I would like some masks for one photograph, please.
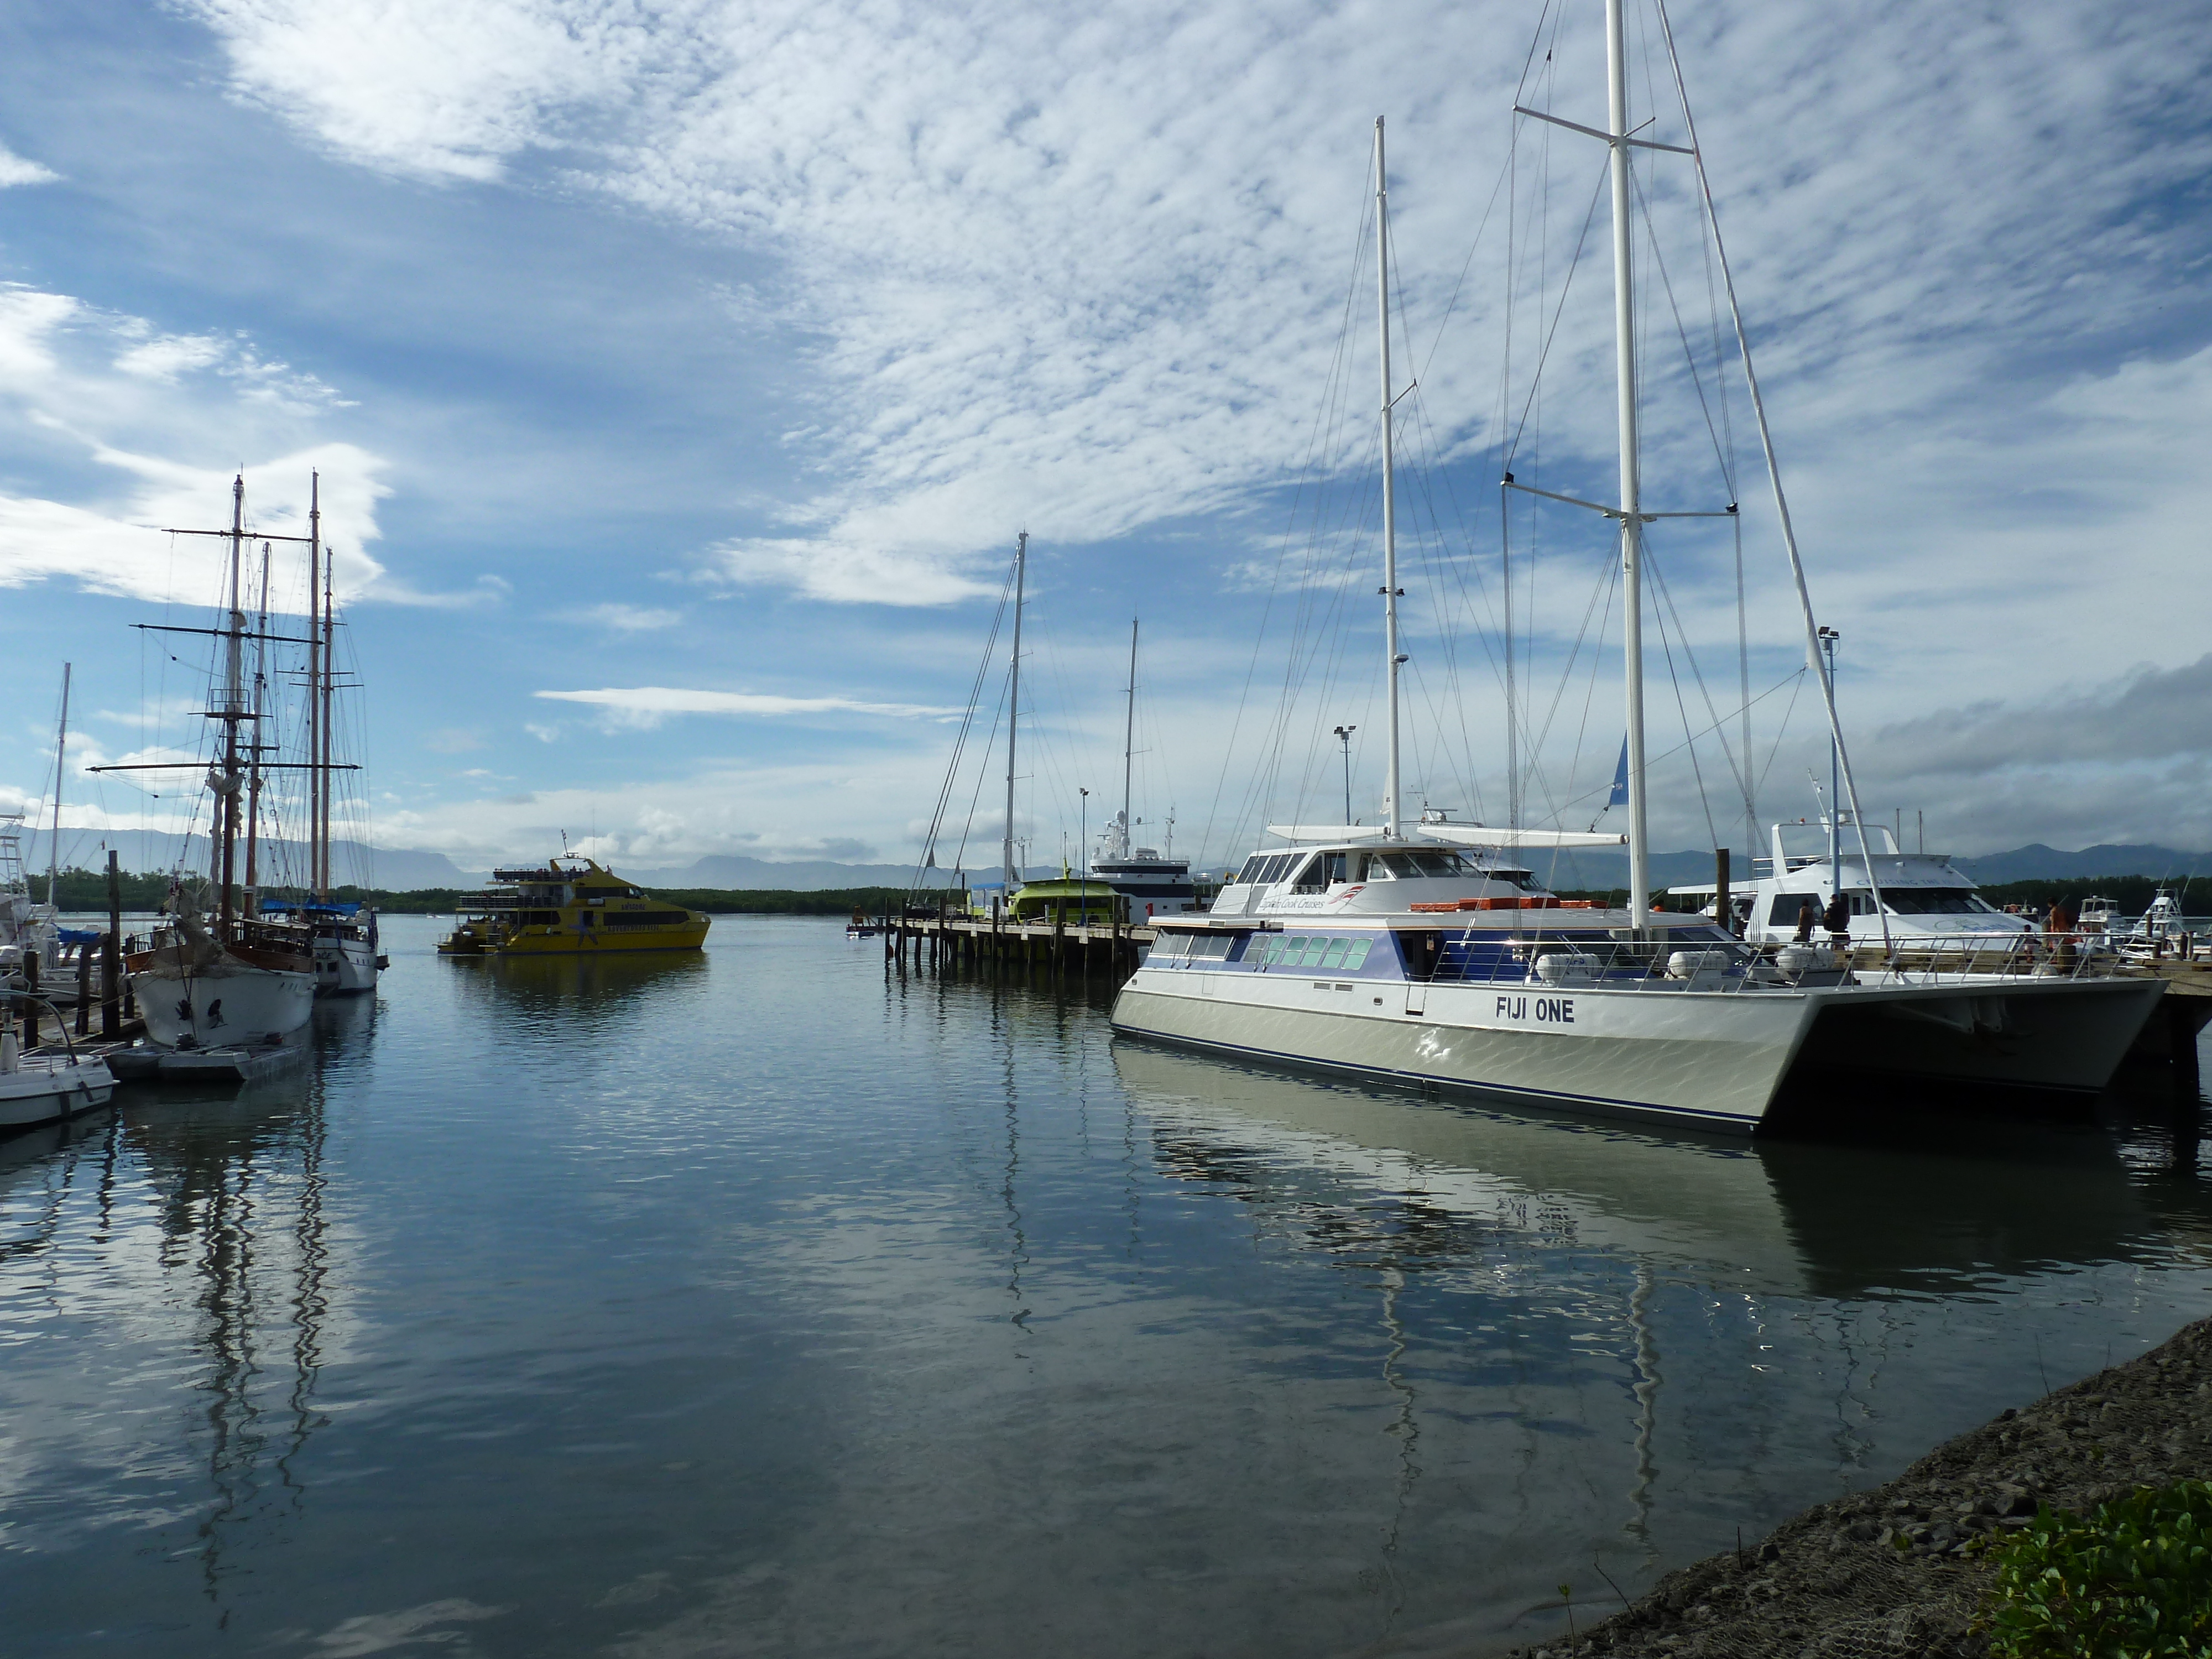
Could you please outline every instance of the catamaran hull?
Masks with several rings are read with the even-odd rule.
[[[167,1049],[282,1043],[305,1027],[312,1013],[316,982],[313,973],[255,965],[228,952],[204,966],[179,963],[173,951],[148,952],[151,958],[127,976],[152,1042]]]
[[[2148,1021],[2165,986],[2156,979],[2016,980],[1965,983],[1936,999],[1918,988],[1870,988],[1827,996],[1800,1053],[1801,1074],[1854,1079],[1871,1077],[2006,1091],[2086,1098],[2102,1092]]]
[[[1115,1030],[1273,1060],[1352,1072],[1398,1082],[1459,1088],[1565,1109],[1665,1117],[1742,1133],[1763,1118],[1812,1018],[1812,993],[1748,996],[1480,984],[1416,986],[1391,981],[1354,981],[1348,992],[1288,976],[1139,971],[1121,991],[1112,1016]],[[1409,990],[1420,1010],[1407,1012]]]
[[[1281,975],[1139,971],[1118,995],[1112,1018],[1116,1031],[1284,1063],[1352,1073],[1398,1083],[1461,1089],[1558,1108],[1670,1120],[1732,1133],[1750,1133],[1765,1122],[1795,1069],[1893,1084],[1978,1085],[2092,1097],[2107,1083],[2162,988],[2156,981],[2022,983],[1996,991],[1984,987],[1831,988],[1747,993],[1644,988],[1632,989],[1355,981],[1347,988]]]

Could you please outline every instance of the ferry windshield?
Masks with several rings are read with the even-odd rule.
[[[1883,896],[1892,913],[1900,915],[1965,914],[1997,914],[1994,907],[1965,889],[1886,889]]]
[[[1463,877],[1478,873],[1457,852],[1425,849],[1413,851],[1391,851],[1362,855],[1355,864],[1354,880],[1364,881]]]

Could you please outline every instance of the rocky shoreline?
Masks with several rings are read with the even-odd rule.
[[[1626,1610],[1566,1638],[1510,1650],[1513,1659],[1615,1656],[1622,1659],[1899,1659],[1909,1655],[1975,1659],[1987,1645],[1972,1630],[1992,1570],[1968,1545],[1978,1536],[2023,1527],[2041,1503],[2078,1513],[2140,1486],[2212,1477],[2212,1319],[2188,1325],[2158,1349],[2019,1408],[1944,1444],[1882,1486],[1817,1506],[1791,1519],[1755,1546],[1724,1553],[1668,1575]]]

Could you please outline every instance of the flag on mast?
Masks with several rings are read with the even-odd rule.
[[[1628,799],[1628,757],[1627,741],[1625,736],[1607,805],[1608,809],[1626,805]]]

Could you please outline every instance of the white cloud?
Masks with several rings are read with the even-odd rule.
[[[781,254],[788,279],[773,298],[786,325],[820,331],[821,418],[792,449],[825,478],[799,536],[732,543],[721,572],[839,602],[935,603],[964,595],[1019,522],[1053,539],[1096,541],[1163,517],[1243,504],[1297,465],[1329,365],[1364,177],[1368,113],[1387,109],[1397,136],[1397,243],[1415,329],[1424,342],[1455,280],[1499,159],[1528,19],[1519,8],[1415,3],[1187,9],[1139,0],[1105,12],[959,10],[921,1],[707,0],[649,9],[570,0],[508,0],[458,11],[434,0],[199,0],[240,88],[363,164],[406,174],[484,179],[540,151],[577,184]],[[1805,14],[1748,7],[1695,18],[1686,48],[1716,174],[1796,457],[1819,457],[1830,439],[1964,402],[2023,342],[2144,319],[2187,250],[2153,233],[2160,193],[2201,176],[2212,154],[2187,108],[2211,46],[2189,8],[1960,16],[1912,54],[1895,53],[1887,10],[1871,1]],[[1473,433],[1490,400],[1503,242],[1478,262],[1444,351],[1419,368],[1445,438]],[[1587,29],[1563,36],[1558,83],[1527,94],[1589,114],[1602,85]],[[1601,312],[1562,336],[1557,391],[1602,391]],[[1609,400],[1554,427],[1601,451]],[[1681,175],[1652,168],[1655,202],[1681,201]],[[1585,170],[1595,159],[1559,134],[1559,166]]]
[[[122,475],[112,505],[96,508],[0,494],[0,589],[52,577],[70,578],[88,591],[155,599],[208,598],[223,544],[217,538],[168,536],[167,529],[221,529],[228,523],[233,475],[228,469],[191,466],[92,445],[93,458]],[[376,589],[384,568],[360,548],[378,537],[374,502],[387,491],[380,483],[381,460],[349,444],[330,444],[254,465],[247,469],[250,532],[271,536],[304,534],[310,472],[322,472],[325,534],[331,536],[337,590],[343,599]],[[304,574],[287,582],[281,564],[271,601],[278,609],[302,609]]]
[[[133,347],[115,359],[115,367],[125,374],[173,385],[181,373],[212,366],[224,358],[231,343],[215,335],[161,337]]]
[[[866,702],[842,697],[808,697],[653,687],[536,691],[537,698],[593,706],[626,724],[652,726],[670,714],[691,713],[771,717],[799,714],[842,713],[905,719],[938,718],[958,714],[955,709],[905,703]]]
[[[617,602],[610,602],[555,613],[556,620],[596,625],[622,633],[649,632],[678,626],[684,619],[683,613],[671,609],[643,607]]]
[[[167,537],[164,530],[220,528],[228,524],[236,456],[246,455],[248,530],[270,538],[306,533],[310,473],[320,471],[325,538],[332,552],[339,594],[351,599],[394,585],[367,549],[379,539],[386,459],[355,444],[323,438],[311,429],[319,416],[345,404],[322,380],[261,356],[245,336],[164,334],[144,319],[100,310],[72,296],[0,284],[0,425],[17,448],[58,448],[72,469],[89,459],[106,478],[73,502],[0,492],[0,589],[59,576],[94,592],[155,599],[207,597],[200,568],[212,570],[219,543]],[[304,600],[304,574],[289,580],[281,551],[274,596],[281,607]],[[228,397],[189,379],[210,372]]]
[[[42,184],[58,181],[59,175],[44,166],[18,155],[4,145],[0,145],[0,189]]]

